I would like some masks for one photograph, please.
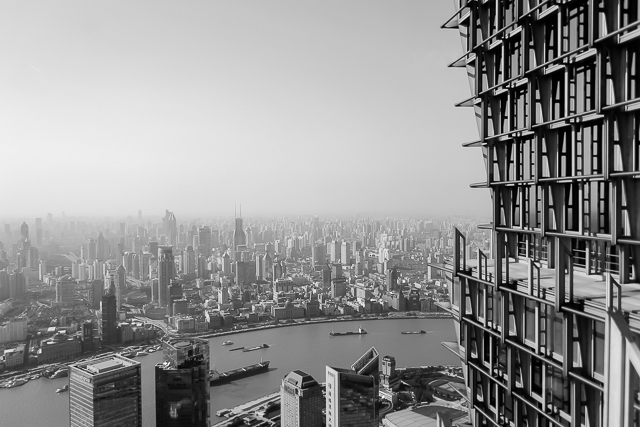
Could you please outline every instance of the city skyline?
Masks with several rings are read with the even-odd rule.
[[[38,8],[22,3],[4,3],[0,47],[1,138],[8,142],[4,158],[22,161],[5,162],[4,176],[21,176],[19,185],[9,186],[4,193],[3,215],[22,216],[46,206],[52,212],[68,211],[78,215],[126,215],[125,206],[159,213],[167,206],[179,206],[186,215],[227,213],[231,205],[243,203],[248,211],[267,215],[309,213],[434,214],[490,212],[485,191],[469,189],[467,174],[453,174],[453,162],[473,176],[482,177],[482,168],[460,143],[476,137],[471,111],[455,109],[453,104],[468,95],[458,76],[445,68],[462,53],[455,34],[441,31],[438,26],[454,12],[451,3],[393,2],[304,3],[280,1],[243,4],[235,2],[198,3],[187,9],[167,2],[90,4],[70,2],[40,3]],[[444,202],[453,193],[457,200]]]

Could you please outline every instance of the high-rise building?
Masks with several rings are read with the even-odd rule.
[[[311,261],[313,270],[317,267],[325,268],[326,264],[326,248],[324,244],[314,244],[312,247],[312,254]]]
[[[72,303],[75,299],[75,292],[76,284],[74,280],[66,279],[58,279],[56,282],[56,302],[61,303]]]
[[[172,280],[168,292],[168,297],[167,312],[168,316],[172,316],[176,313],[173,312],[173,306],[174,302],[183,298],[182,286],[178,280]]]
[[[103,427],[121,426],[142,427],[142,419],[141,363],[116,354],[71,365],[69,379],[69,418],[71,427],[84,427],[88,426]]]
[[[235,226],[233,234],[233,249],[238,251],[238,246],[246,246],[246,234],[243,228],[243,222],[241,217],[237,217],[239,218],[235,218]]]
[[[379,352],[373,346],[352,365],[350,369],[326,367],[326,394],[325,403],[326,427],[373,427],[378,426],[377,415],[377,408],[379,377]]]
[[[22,240],[29,240],[29,228],[26,222],[23,222],[21,226],[21,236]]]
[[[196,253],[193,248],[190,244],[182,253],[182,273],[188,275],[195,274],[196,270]]]
[[[342,248],[341,242],[337,241],[331,241],[329,245],[330,259],[331,262],[341,262],[341,246]]]
[[[259,254],[256,254],[255,259],[255,276],[257,280],[262,280],[263,278],[264,264],[264,259],[263,255]]]
[[[398,287],[398,273],[397,268],[387,269],[386,286],[388,291],[396,290]]]
[[[102,297],[104,293],[104,281],[99,279],[94,279],[91,284],[92,308],[96,309],[100,309],[100,304],[102,300]]]
[[[474,425],[579,426],[634,426],[640,417],[637,399],[640,381],[640,317],[635,310],[640,302],[640,258],[639,147],[640,111],[639,2],[626,0],[546,2],[542,1],[456,0],[456,14],[443,26],[459,29],[465,53],[451,65],[467,69],[472,96],[458,105],[474,108],[480,139],[465,146],[481,148],[486,171],[483,181],[472,186],[491,189],[493,222],[481,228],[491,230],[492,248],[485,254],[481,249],[473,263],[466,259],[466,235],[455,229],[453,261],[443,268],[449,280],[451,303],[440,303],[456,320],[457,342],[444,344],[462,359],[469,398],[470,419]]]
[[[159,248],[160,252],[158,260],[158,296],[157,300],[159,306],[164,307],[168,304],[168,289],[172,280],[175,276],[175,264],[174,257],[171,246],[161,246]]]
[[[209,345],[208,340],[194,339],[171,339],[163,342],[163,361],[155,366],[156,398],[156,425],[166,427],[197,426],[208,427],[210,418],[209,397]]]
[[[341,247],[341,252],[340,262],[344,265],[350,265],[351,263],[351,245],[349,242],[343,241]]]
[[[103,261],[107,259],[108,254],[107,247],[107,243],[102,233],[99,233],[97,240],[96,247],[96,255],[97,259]]]
[[[163,229],[164,233],[168,240],[168,245],[176,245],[178,242],[178,232],[177,221],[175,216],[173,212],[166,210],[165,215],[163,219]]]
[[[313,377],[305,372],[299,370],[295,370],[286,375],[282,381],[280,392],[281,399],[280,404],[281,418],[280,425],[283,427],[323,427],[323,419],[322,410],[325,405],[321,387]]]
[[[108,345],[117,344],[117,303],[115,293],[115,289],[112,287],[111,289],[103,294],[101,304],[101,316],[100,323],[102,335],[102,342]]]
[[[198,231],[200,250],[200,254],[206,258],[211,254],[212,246],[212,232],[209,226],[203,226]]]

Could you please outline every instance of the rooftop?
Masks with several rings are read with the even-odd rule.
[[[383,422],[384,426],[403,427],[437,427],[436,417],[438,412],[442,414],[448,414],[453,422],[460,421],[467,416],[466,412],[452,408],[440,406],[426,406],[418,408],[399,411],[388,414]]]
[[[113,355],[93,360],[88,363],[84,362],[71,365],[72,368],[78,369],[89,375],[97,375],[116,370],[136,366],[140,366],[140,363],[136,361],[117,355]]]
[[[296,387],[301,388],[307,388],[318,385],[317,381],[309,374],[303,371],[299,370],[294,370],[285,377],[284,381]]]

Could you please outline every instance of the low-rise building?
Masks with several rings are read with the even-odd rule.
[[[76,356],[81,353],[81,343],[77,336],[71,336],[61,333],[56,333],[53,337],[47,340],[43,340],[38,351],[37,356],[39,363],[47,363],[55,361],[64,360]]]
[[[21,345],[16,348],[4,350],[4,360],[6,368],[11,368],[23,365],[24,361],[24,354],[25,346]]]
[[[302,307],[296,306],[290,303],[291,302],[287,302],[282,306],[272,306],[272,313],[273,317],[277,320],[305,318],[305,309]]]
[[[6,342],[21,341],[26,339],[27,335],[27,325],[28,319],[25,317],[16,317],[0,323],[0,343]]]

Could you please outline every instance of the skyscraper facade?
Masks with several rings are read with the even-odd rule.
[[[285,376],[282,382],[280,390],[281,402],[281,427],[323,427],[323,419],[322,410],[324,406],[324,399],[322,393],[322,389],[315,379],[311,375],[299,370],[291,372]]]
[[[373,346],[355,362],[349,369],[326,367],[326,394],[325,403],[326,427],[374,427],[378,425],[377,416],[377,408],[379,377],[379,354]]]
[[[69,418],[71,427],[82,427],[91,426],[100,427],[123,426],[142,427],[141,363],[118,355],[112,355],[85,362],[77,363],[70,366],[69,391]]]
[[[209,397],[209,344],[207,340],[193,339],[169,339],[163,343],[163,361],[155,366],[156,396],[156,426],[177,427],[181,426],[208,427],[210,418]]]
[[[537,1],[488,0],[481,2],[455,0],[456,13],[443,27],[459,29],[465,54],[450,65],[467,69],[472,96],[458,105],[474,108],[480,139],[464,145],[481,148],[487,175],[474,187],[491,189],[494,222],[482,227],[492,231],[492,250],[488,253],[478,252],[473,264],[465,259],[465,235],[455,230],[453,261],[444,267],[449,280],[451,301],[441,306],[452,313],[457,323],[457,342],[444,344],[462,359],[470,403],[470,417],[474,425],[573,426],[637,426],[640,410],[636,397],[640,386],[639,314],[640,234],[640,155],[640,73],[639,4],[634,0]]]
[[[157,300],[160,307],[165,307],[168,303],[168,289],[172,280],[175,276],[175,262],[172,247],[170,246],[163,246],[159,247],[160,252],[158,259],[158,296]]]
[[[102,343],[111,345],[117,343],[117,300],[112,288],[102,296],[101,307],[101,314],[100,323],[102,335]]]
[[[323,244],[314,244],[312,247],[312,255],[311,260],[312,268],[315,269],[316,267],[325,268],[326,266],[326,246]]]
[[[233,234],[233,246],[234,250],[238,250],[238,246],[246,246],[246,234],[243,228],[243,221],[241,217],[237,217],[239,218],[235,218],[235,226]]]

